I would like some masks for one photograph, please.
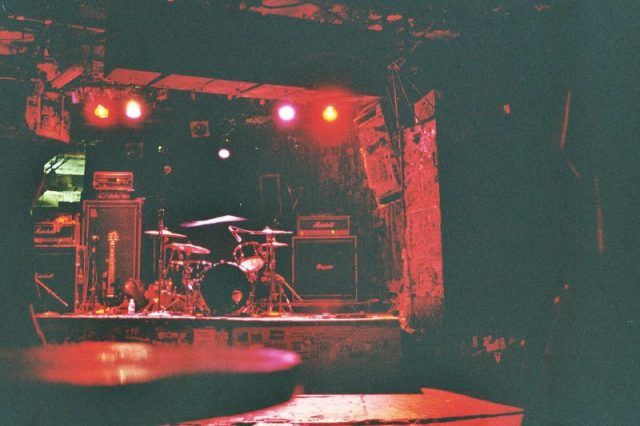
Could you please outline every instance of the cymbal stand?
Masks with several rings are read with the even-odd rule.
[[[247,277],[250,285],[250,289],[248,297],[246,302],[245,307],[240,310],[240,313],[244,314],[253,315],[258,315],[264,312],[259,305],[256,297],[258,282],[258,272],[244,272]]]
[[[267,257],[265,274],[269,280],[270,290],[268,302],[268,314],[273,314],[274,304],[277,306],[277,313],[282,314],[286,308],[290,313],[292,311],[291,302],[285,292],[285,288],[291,293],[293,300],[302,301],[301,297],[286,281],[282,276],[276,273],[276,259],[274,243],[276,238],[272,235],[266,235]]]
[[[184,313],[193,314],[195,310],[195,306],[194,302],[195,298],[195,288],[194,290],[195,279],[193,275],[193,269],[190,262],[190,253],[186,253],[183,258],[183,262],[181,274],[181,283],[184,289],[184,293],[185,300],[183,309]]]
[[[157,211],[158,215],[158,226],[159,252],[157,260],[157,299],[152,300],[145,310],[146,313],[152,311],[158,313],[162,310],[162,302],[161,304],[162,291],[165,286],[167,272],[165,269],[165,237],[162,232],[165,230],[164,221],[164,208],[160,207]]]

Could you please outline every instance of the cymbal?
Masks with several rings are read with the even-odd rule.
[[[155,236],[160,236],[174,238],[187,238],[187,236],[182,234],[176,233],[173,232],[165,228],[166,229],[160,230],[162,231],[156,230],[150,230],[144,231],[145,234]]]
[[[204,247],[198,246],[192,244],[186,243],[170,243],[166,247],[174,250],[188,253],[199,254],[210,254],[210,250]]]
[[[174,260],[169,263],[172,265],[176,265],[180,266],[189,265],[201,265],[210,266],[213,264],[211,261],[196,259],[191,259],[187,260]]]
[[[211,225],[222,223],[237,222],[244,221],[248,220],[246,218],[230,215],[225,215],[221,216],[208,219],[195,221],[191,221],[185,222],[180,225],[183,227],[195,227]]]
[[[289,246],[289,244],[281,242],[275,241],[271,242],[262,244],[265,245],[266,245],[279,248],[281,247],[285,247]]]
[[[267,235],[286,234],[291,234],[294,232],[290,231],[278,230],[272,229],[267,226],[261,231],[257,231],[260,232],[256,235]]]
[[[273,235],[290,234],[294,233],[292,231],[288,231],[272,229],[266,226],[263,230],[256,231],[258,230],[249,230],[236,227],[231,227],[236,233],[244,233],[250,235]]]

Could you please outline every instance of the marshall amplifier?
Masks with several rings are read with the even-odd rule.
[[[80,250],[74,246],[64,246],[52,247],[36,246],[34,262],[34,282],[36,293],[36,298],[34,302],[34,309],[38,312],[48,312],[67,313],[74,312],[78,298],[78,280],[81,276],[82,259]]]
[[[330,237],[324,238],[296,237],[292,238],[293,257],[292,268],[293,286],[303,299],[308,298],[338,299],[347,300],[357,300],[357,250],[356,237]]]
[[[348,236],[350,232],[350,216],[346,215],[341,216],[335,215],[316,215],[312,216],[299,216],[297,220],[298,236]]]

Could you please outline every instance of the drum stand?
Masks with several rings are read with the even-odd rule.
[[[160,208],[157,210],[158,216],[158,228],[157,237],[159,241],[159,254],[157,260],[157,280],[155,284],[157,287],[157,291],[143,312],[147,313],[151,312],[156,313],[166,312],[162,302],[162,294],[165,289],[167,281],[167,272],[165,266],[165,239],[164,212],[164,208]]]
[[[265,246],[267,247],[266,254],[266,270],[262,278],[263,282],[268,282],[270,287],[267,310],[267,315],[278,315],[283,313],[285,309],[289,312],[292,312],[291,302],[284,289],[289,291],[293,300],[298,301],[303,301],[301,297],[286,281],[283,277],[275,272],[276,268],[276,259],[274,243],[276,239],[271,235],[267,235]],[[277,311],[273,310],[277,307]]]

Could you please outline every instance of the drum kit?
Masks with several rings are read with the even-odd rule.
[[[205,257],[211,253],[209,249],[186,242],[187,235],[171,231],[164,226],[163,213],[159,211],[158,229],[146,230],[145,234],[154,239],[154,256],[157,261],[156,273],[158,278],[143,291],[147,302],[140,308],[137,302],[142,291],[139,285],[124,285],[124,296],[129,300],[133,300],[138,312],[160,316],[183,315],[278,315],[292,310],[292,302],[302,300],[298,294],[276,270],[276,250],[289,245],[275,239],[279,236],[289,235],[293,232],[266,227],[260,230],[245,229],[234,226],[228,226],[229,231],[238,244],[233,248],[231,259],[213,263]],[[243,221],[241,217],[227,215],[207,220],[182,223],[183,227],[188,228]]]

